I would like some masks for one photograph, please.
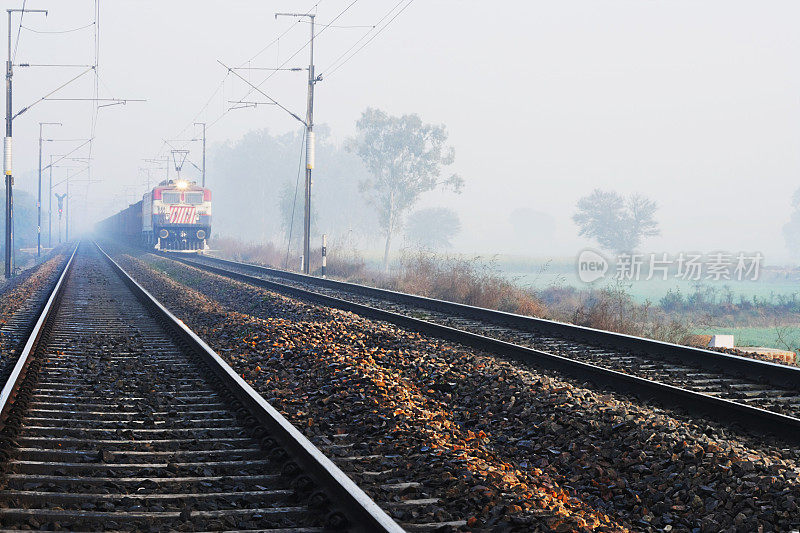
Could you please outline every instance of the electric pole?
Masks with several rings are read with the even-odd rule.
[[[48,168],[49,172],[49,195],[48,218],[48,247],[52,249],[52,204],[53,190],[52,179],[53,157],[54,157],[52,153],[50,156],[50,163]]]
[[[45,10],[8,9],[8,52],[6,70],[6,135],[4,139],[4,164],[6,203],[5,232],[5,277],[10,278],[13,274],[13,185],[12,162],[12,122],[14,118],[12,108],[12,78],[13,74],[12,57],[12,32],[11,27],[12,13],[19,12],[38,12],[48,14]]]
[[[202,187],[205,188],[206,184],[206,122],[200,123],[194,123],[194,125],[202,125],[203,129],[202,144]]]
[[[59,122],[39,122],[40,129],[39,142],[38,173],[38,187],[37,210],[37,257],[41,257],[41,234],[42,188],[42,130],[44,125],[63,125]]]
[[[304,273],[309,275],[311,262],[310,251],[311,209],[312,177],[312,170],[314,166],[315,146],[315,135],[313,131],[313,118],[314,90],[316,81],[313,58],[314,48],[315,26],[315,15],[309,15],[311,24],[310,55],[308,88],[307,109],[306,166],[304,228]]]
[[[306,17],[310,18],[310,56],[307,101],[307,112],[305,124],[306,128],[306,162],[305,185],[304,226],[303,265],[303,273],[310,274],[310,258],[311,206],[312,178],[312,171],[314,167],[315,153],[315,135],[313,129],[314,90],[316,82],[320,81],[315,74],[314,63],[315,14],[276,13],[276,17],[281,16]]]

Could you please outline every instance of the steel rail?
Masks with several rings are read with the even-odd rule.
[[[167,309],[136,281],[96,243],[98,249],[121,278],[146,308],[193,351],[198,354],[224,384],[234,395],[287,451],[298,461],[300,467],[322,487],[341,507],[344,513],[356,526],[352,531],[401,533],[403,529],[386,514],[373,500],[245,381],[207,344]]]
[[[800,419],[717,397],[605,368],[599,366],[432,322],[238,272],[173,255],[163,254],[166,258],[246,283],[355,313],[370,318],[385,321],[415,331],[549,369],[560,371],[573,377],[611,388],[619,392],[657,400],[667,406],[684,409],[691,413],[704,415],[715,421],[738,426],[747,431],[769,434],[791,442],[800,442]],[[677,345],[534,318],[351,284],[214,258],[216,262],[295,280],[338,289],[353,287],[373,297],[389,297],[418,305],[422,302],[437,306],[437,310],[447,309],[472,311],[479,316],[493,316],[493,322],[505,318],[510,319],[503,325],[530,324],[545,324],[591,334],[592,338],[619,339],[625,346],[615,348],[645,350],[651,346],[664,350],[672,347],[690,352],[694,349]],[[700,354],[722,357],[718,361],[737,360],[752,372],[754,368],[766,368],[778,383],[800,385],[798,369],[710,351],[697,349]]]
[[[0,392],[0,428],[4,427],[8,412],[12,406],[20,385],[24,379],[31,359],[31,354],[37,345],[45,329],[44,325],[57,307],[57,302],[61,297],[64,281],[69,272],[78,249],[76,246],[65,265],[45,304],[42,308],[12,371]]]
[[[535,333],[621,350],[645,352],[650,356],[676,360],[709,370],[734,376],[758,376],[772,385],[800,390],[800,368],[719,352],[582,326],[495,310],[347,282],[316,277],[298,273],[214,257],[202,256],[203,260],[272,276],[332,289],[341,290],[364,296],[411,305],[430,310],[516,328],[526,332]],[[193,266],[206,267],[203,263],[182,257],[159,253],[165,257],[181,261]]]

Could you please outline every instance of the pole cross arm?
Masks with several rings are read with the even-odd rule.
[[[288,13],[283,12],[279,13],[275,13],[276,20],[278,16],[300,17],[307,17],[312,18],[312,19],[316,17],[316,14],[308,13]]]
[[[237,72],[233,68],[229,67],[221,61],[217,60],[220,64],[252,88],[252,89],[257,91],[276,105],[285,111],[308,128],[307,122],[274,99]]]

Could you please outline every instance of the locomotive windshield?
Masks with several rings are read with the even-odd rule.
[[[203,203],[203,192],[188,192],[184,194],[185,202],[192,205],[198,205]]]
[[[162,201],[166,204],[176,204],[180,203],[180,192],[164,192],[162,195]]]

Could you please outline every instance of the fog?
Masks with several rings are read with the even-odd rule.
[[[317,85],[315,121],[326,126],[330,148],[319,150],[315,172],[314,208],[329,234],[370,226],[369,215],[351,217],[362,167],[344,148],[362,111],[370,105],[395,115],[418,113],[425,122],[446,125],[457,156],[450,170],[465,178],[464,193],[434,192],[424,196],[417,207],[447,206],[458,212],[463,230],[455,239],[453,251],[571,258],[590,242],[578,236],[572,218],[577,200],[595,188],[642,194],[657,201],[661,235],[645,241],[646,251],[760,251],[771,264],[790,260],[781,230],[791,214],[790,198],[800,184],[800,37],[796,30],[800,7],[796,2],[690,1],[516,1],[492,2],[437,0],[415,1],[381,33],[329,77],[329,66],[369,30],[359,26],[375,24],[396,1],[322,0],[316,9],[320,25],[335,20],[336,27],[320,26],[315,48],[317,69],[324,77]],[[139,199],[149,185],[162,173],[143,160],[168,157],[171,146],[189,149],[191,162],[201,164],[198,122],[208,122],[208,182],[218,206],[214,231],[253,240],[281,237],[279,220],[263,213],[277,213],[282,185],[295,183],[299,160],[301,124],[283,111],[268,105],[230,110],[232,100],[266,101],[219,64],[256,67],[278,67],[300,50],[285,66],[307,66],[308,25],[291,18],[274,19],[275,11],[306,11],[314,2],[176,1],[118,0],[99,3],[99,96],[147,100],[98,109],[90,172],[77,176],[73,185],[76,222],[83,227]],[[63,122],[63,127],[46,126],[45,138],[82,139],[92,134],[93,102],[44,101],[14,120],[15,172],[19,189],[35,190],[39,122]],[[44,34],[22,29],[15,62],[89,64],[94,63],[94,26],[68,33]],[[50,9],[49,17],[27,13],[22,26],[45,31],[74,30],[92,22],[94,5],[91,1],[51,2],[29,0],[25,7]],[[80,68],[19,67],[14,75],[14,109],[19,110],[84,70]],[[280,71],[260,87],[299,116],[305,113],[306,73]],[[91,72],[53,96],[68,98],[92,98],[96,79]],[[264,151],[260,160],[257,137],[265,134],[287,141],[284,151]],[[77,142],[45,142],[44,159],[77,146]],[[353,185],[343,197],[323,182],[335,175]],[[259,84],[270,72],[250,70],[241,74]],[[183,176],[197,179],[198,171],[187,162]],[[68,170],[54,169],[54,182],[60,181]],[[379,248],[378,240],[363,239],[364,246]],[[19,2],[5,2],[6,8],[21,8]]]

